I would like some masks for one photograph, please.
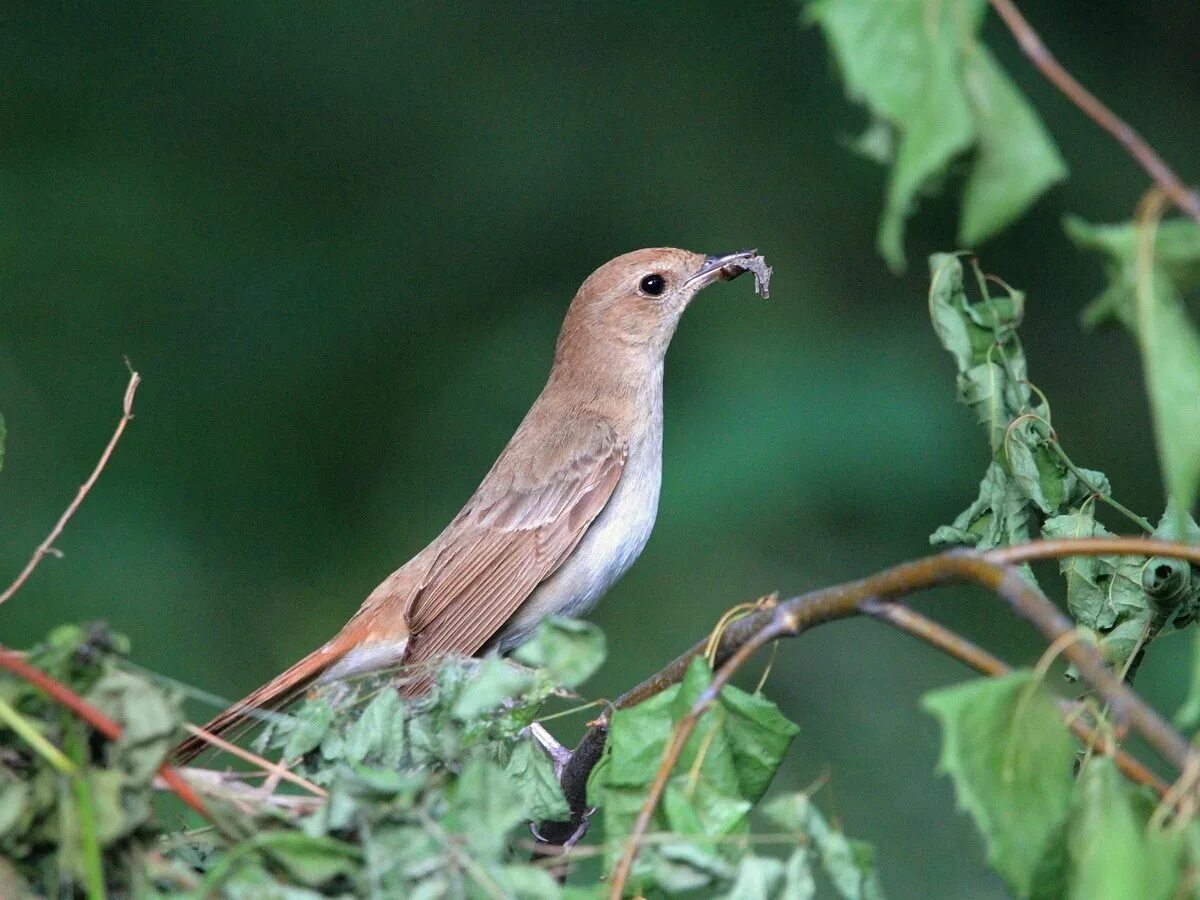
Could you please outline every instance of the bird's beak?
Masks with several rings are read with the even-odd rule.
[[[684,287],[696,286],[697,290],[719,280],[729,280],[747,271],[747,267],[739,264],[748,261],[757,255],[757,250],[749,249],[723,255],[708,255],[699,269],[685,281]]]

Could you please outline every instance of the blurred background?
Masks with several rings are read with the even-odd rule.
[[[133,423],[99,485],[29,584],[0,611],[0,641],[24,647],[58,622],[103,619],[132,637],[137,662],[232,699],[332,635],[379,579],[431,540],[472,491],[543,384],[563,310],[580,281],[607,258],[640,246],[673,245],[710,253],[757,245],[776,268],[770,301],[758,300],[745,280],[706,292],[685,319],[667,361],[664,485],[657,530],[641,560],[592,617],[608,631],[611,659],[589,686],[593,696],[615,696],[707,632],[725,607],[776,590],[793,594],[927,552],[927,535],[970,503],[986,463],[985,438],[954,400],[953,369],[927,325],[924,255],[953,247],[955,200],[928,201],[909,230],[909,274],[893,278],[873,250],[885,171],[843,148],[866,120],[845,98],[823,42],[787,1],[738,3],[398,3],[8,5],[1,29],[0,407],[10,431],[0,484],[0,572],[16,573],[89,471],[118,418],[127,356],[144,376]],[[885,885],[893,897],[1004,895],[936,763],[937,728],[917,704],[922,691],[966,677],[961,667],[869,621],[828,626],[782,648],[767,690],[802,727],[778,786],[796,789],[827,773],[822,802],[851,833],[875,842]],[[1121,501],[1156,520],[1163,505],[1137,358],[1123,333],[1082,334],[1076,314],[1101,286],[1100,268],[1066,243],[1059,221],[1070,210],[1094,220],[1126,219],[1148,180],[1123,153],[1032,72],[994,20],[985,36],[1057,137],[1072,172],[1012,231],[981,248],[985,267],[1030,292],[1024,335],[1032,376],[1049,396],[1062,442],[1079,464],[1107,471]],[[1156,3],[1028,4],[1026,12],[1069,68],[1134,124],[1193,181],[1200,116],[1200,5]],[[1036,659],[1041,644],[984,595],[956,589],[919,603],[1014,662]],[[1190,640],[1156,644],[1138,683],[1162,708],[1173,709],[1187,680]]]

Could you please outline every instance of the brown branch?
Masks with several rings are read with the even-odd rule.
[[[900,598],[920,590],[953,584],[974,583],[987,588],[1006,602],[1014,613],[1031,622],[1051,645],[1074,632],[1074,623],[1055,607],[1013,564],[972,551],[957,550],[901,564],[860,580],[822,589],[784,601],[779,606],[736,621],[726,630],[717,649],[718,669],[711,684],[678,723],[613,875],[609,897],[621,897],[639,846],[684,745],[705,711],[735,672],[757,649],[776,638],[796,635],[823,623],[859,615],[867,602]],[[1127,721],[1151,747],[1181,773],[1190,762],[1190,744],[1110,670],[1096,648],[1083,641],[1068,641],[1062,653],[1107,702],[1118,720]],[[1156,555],[1191,555],[1197,548],[1138,539],[1101,541],[1056,542],[1068,547],[1067,552],[1127,552],[1130,544],[1140,548],[1152,547]],[[677,671],[698,649],[694,649],[630,693],[649,685],[646,697],[664,688],[663,673]]]
[[[1002,661],[950,629],[896,601],[868,601],[860,606],[861,612],[894,627],[960,661],[984,675],[999,677],[1012,672],[1012,668]],[[1087,746],[1094,746],[1111,755],[1120,771],[1133,782],[1151,788],[1161,799],[1168,793],[1169,786],[1137,759],[1123,750],[1079,717],[1080,705],[1060,697],[1058,703],[1068,727]]]
[[[1021,50],[1044,76],[1090,118],[1119,142],[1170,198],[1175,205],[1200,224],[1200,194],[1186,186],[1170,167],[1135,129],[1118,116],[1068,72],[1051,53],[1012,0],[988,0],[1016,39]]]
[[[123,413],[113,434],[90,475],[79,489],[75,497],[65,510],[47,536],[37,548],[22,571],[0,596],[1,605],[19,590],[45,556],[55,554],[54,542],[58,539],[66,525],[95,484],[109,460],[127,425],[133,417],[132,409],[134,396],[141,379],[137,372],[131,370],[123,401]]]
[[[982,557],[991,562],[1003,564],[1021,564],[1034,561],[1079,556],[1121,555],[1134,556],[1165,556],[1184,560],[1200,566],[1200,546],[1146,538],[1110,537],[1042,540],[989,550],[983,553]]]
[[[1121,555],[1164,556],[1180,558],[1200,565],[1200,547],[1151,539],[1127,537],[1109,537],[1038,541],[988,551],[982,555],[988,562],[1003,565],[1070,556]],[[604,715],[587,731],[562,768],[560,782],[572,812],[570,821],[540,823],[537,830],[547,844],[560,846],[576,833],[588,810],[586,784],[591,771],[603,755],[608,733],[608,715]],[[692,659],[706,654],[709,642],[707,636],[663,668],[623,694],[613,702],[610,709],[623,709],[636,705],[681,681]],[[713,666],[720,666],[747,640],[770,621],[772,611],[760,610],[728,625],[723,631],[714,655]],[[800,597],[785,602],[796,603],[804,598]]]
[[[102,713],[65,685],[28,663],[16,652],[0,647],[0,667],[34,685],[111,741],[119,740],[123,730],[119,724]],[[203,802],[193,789],[174,766],[164,762],[159,766],[158,771],[163,780],[183,802],[211,823],[215,821]]]

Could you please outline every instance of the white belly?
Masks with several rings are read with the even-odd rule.
[[[628,569],[640,555],[649,538],[656,519],[661,481],[661,427],[651,428],[639,446],[631,447],[621,479],[608,503],[593,522],[571,555],[556,572],[534,591],[491,644],[502,652],[512,649],[528,638],[541,619],[549,615],[577,616],[586,613]]]

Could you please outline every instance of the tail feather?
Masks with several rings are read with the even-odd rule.
[[[277,709],[294,699],[341,657],[342,653],[337,651],[331,643],[317,649],[270,681],[220,713],[202,728],[210,734],[222,736],[242,726],[252,724],[255,711]],[[210,746],[201,736],[190,735],[173,750],[172,758],[176,764],[186,764]]]

